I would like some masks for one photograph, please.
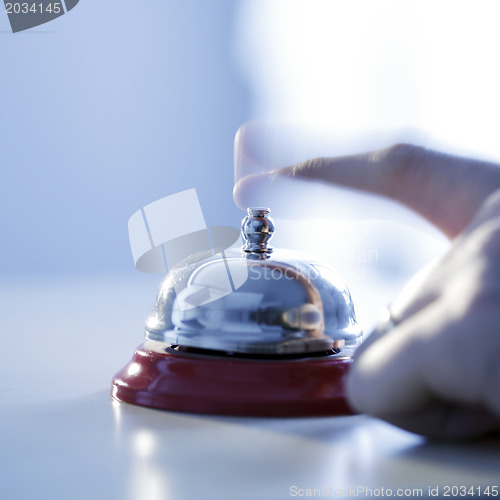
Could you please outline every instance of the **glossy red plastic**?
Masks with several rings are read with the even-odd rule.
[[[354,413],[346,402],[344,384],[351,359],[325,356],[288,360],[237,359],[215,356],[193,355],[172,351],[150,350],[147,342],[137,348],[130,362],[113,378],[112,395],[115,399],[132,404],[174,411],[243,416],[295,417],[344,415]]]

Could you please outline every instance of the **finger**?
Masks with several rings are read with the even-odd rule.
[[[465,238],[482,225],[491,221],[496,222],[500,217],[500,189],[490,194],[482,204],[470,223],[466,228],[461,235],[461,239]]]
[[[318,155],[325,156],[340,156],[355,151],[376,149],[384,145],[410,139],[425,143],[425,139],[419,131],[404,129],[361,132],[354,136],[348,133],[334,133],[324,130],[286,124],[255,122],[248,122],[241,126],[236,135],[234,147],[234,167],[235,179],[234,200],[241,209],[251,206],[270,206],[274,216],[283,219],[299,220],[313,216],[341,220],[383,219],[397,221],[418,226],[422,223],[421,217],[403,206],[395,207],[395,202],[384,199],[379,195],[363,193],[359,190],[336,186],[304,178],[293,178],[283,175],[266,175],[271,171],[277,171],[282,167],[295,164]]]
[[[440,299],[374,341],[363,350],[357,352],[347,380],[347,388],[350,402],[357,410],[377,416],[414,431],[418,423],[430,419],[442,429],[445,424],[436,420],[439,414],[427,411],[440,401],[457,408],[483,408],[500,420],[500,368],[498,362],[500,351],[500,337],[497,333],[498,321],[497,305],[499,294],[498,290],[493,294],[462,285],[459,279],[455,284],[451,294],[444,294]],[[455,420],[450,418],[448,425],[452,434]],[[463,285],[471,282],[467,277]],[[453,419],[463,418],[458,414]],[[463,417],[469,415],[466,410]]]
[[[435,438],[446,439],[470,438],[500,431],[500,404],[495,408],[491,395],[496,393],[495,380],[483,380],[483,384],[491,384],[482,397],[481,391],[473,387],[477,383],[469,381],[474,375],[468,372],[473,364],[458,362],[460,370],[452,376],[455,389],[448,391],[450,377],[443,377],[438,368],[435,356],[430,357],[429,352],[432,348],[432,342],[424,342],[419,345],[414,338],[409,340],[404,328],[400,327],[391,331],[392,339],[376,338],[369,346],[357,351],[349,376],[347,385],[350,404],[359,411],[371,414],[409,431]],[[448,357],[455,356],[449,349]],[[442,349],[436,345],[437,350],[442,353]]]
[[[336,186],[303,177],[294,178],[286,175],[280,175],[278,171],[267,174],[255,174],[247,176],[235,185],[233,195],[235,203],[242,209],[253,206],[267,206],[271,208],[274,216],[281,219],[300,220],[306,218],[328,218],[332,216],[337,220],[352,220],[356,221],[368,219],[394,220],[418,227],[422,222],[422,218],[413,211],[401,205],[395,207],[395,202],[376,194],[363,192],[359,190]]]
[[[235,184],[244,177],[254,174],[260,174],[299,163],[314,157],[337,157],[361,151],[372,151],[388,145],[402,142],[424,144],[428,143],[429,139],[421,131],[410,128],[370,130],[359,130],[355,135],[351,132],[338,130],[334,132],[326,128],[272,121],[257,121],[245,122],[237,131],[234,143],[234,166]]]
[[[482,266],[482,260],[485,256],[491,259],[500,254],[500,189],[487,198],[470,224],[454,241],[448,252],[431,262],[419,271],[405,286],[390,306],[390,320],[397,323],[401,323],[439,298],[443,292],[443,286],[450,283],[450,277],[456,274],[449,269],[462,269],[461,276],[469,275],[474,272],[478,265]],[[381,323],[368,338],[368,344],[384,333],[385,326],[384,322],[385,318],[381,318]],[[489,273],[487,278],[476,277],[486,286],[489,280],[496,281],[497,273]]]
[[[356,355],[360,355],[364,351],[372,344],[398,325],[437,300],[442,292],[441,286],[443,281],[440,278],[443,256],[429,263],[413,276],[407,283],[391,304],[390,306],[380,311],[379,316],[379,322],[373,331],[367,335],[362,344],[357,348]]]
[[[423,375],[429,359],[425,339],[416,333],[428,328],[429,320],[433,326],[434,314],[431,307],[417,314],[411,321],[405,322],[376,339],[364,350],[357,352],[347,378],[347,392],[350,404],[359,411],[382,417],[388,414],[410,414],[428,406],[432,403],[433,397],[425,383]]]
[[[419,147],[405,144],[399,144],[383,149],[363,154],[339,157],[318,158],[288,167],[278,169],[266,174],[255,175],[238,182],[235,188],[235,200],[240,205],[245,205],[245,197],[265,186],[268,192],[282,190],[288,186],[279,185],[284,178],[320,181],[333,185],[339,185],[381,195],[402,203],[420,214],[434,224],[450,237],[454,237],[464,229],[486,197],[500,187],[500,169],[496,164],[439,153]]]

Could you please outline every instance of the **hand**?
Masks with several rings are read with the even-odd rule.
[[[332,158],[319,158],[268,173],[244,178],[235,186],[235,202],[244,208],[252,192],[265,182],[268,192],[284,178],[306,179],[358,189],[380,194],[403,203],[425,217],[453,239],[452,247],[443,257],[415,277],[391,306],[391,314],[398,326],[385,333],[372,335],[357,351],[347,384],[351,404],[356,409],[379,417],[408,430],[430,436],[444,438],[461,438],[481,435],[500,430],[500,190],[500,167],[494,164],[442,154],[406,144],[401,144],[361,155]]]

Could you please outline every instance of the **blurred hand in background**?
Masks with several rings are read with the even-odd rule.
[[[348,380],[348,392],[351,404],[357,410],[376,416],[410,431],[441,438],[468,438],[500,430],[500,165],[439,153],[409,144],[398,144],[390,147],[358,155],[316,158],[291,166],[244,177],[237,182],[234,192],[235,202],[244,209],[255,192],[265,187],[266,193],[275,194],[277,199],[292,202],[291,196],[308,189],[308,184],[289,182],[290,179],[313,181],[371,192],[399,202],[422,215],[453,240],[449,251],[414,277],[390,306],[391,328],[378,328],[357,351]],[[242,153],[237,149],[245,147],[244,127],[237,136],[236,157]]]

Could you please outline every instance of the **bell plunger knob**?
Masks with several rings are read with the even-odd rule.
[[[271,209],[265,208],[247,208],[247,216],[243,219],[241,229],[242,236],[245,243],[242,247],[243,252],[258,254],[267,254],[271,253],[273,249],[267,244],[273,235],[275,227],[272,219],[269,215]]]

